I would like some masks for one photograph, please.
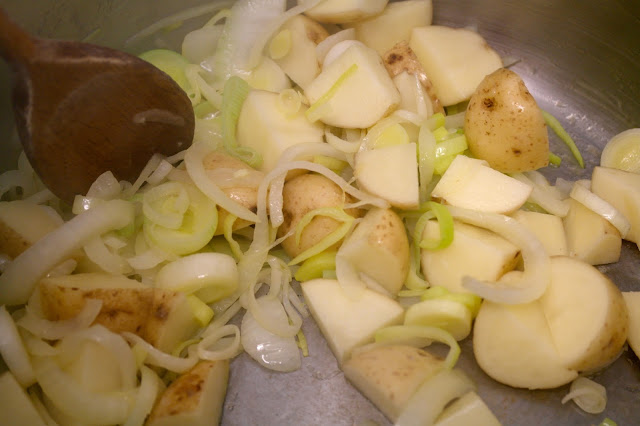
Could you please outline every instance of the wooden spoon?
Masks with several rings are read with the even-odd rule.
[[[171,155],[188,147],[192,141],[194,129],[194,117],[192,105],[187,95],[169,76],[150,64],[134,56],[108,48],[79,42],[41,39],[30,36],[9,19],[0,7],[0,54],[9,64],[14,72],[13,91],[13,105],[18,133],[29,161],[44,183],[52,192],[66,202],[71,203],[77,194],[84,194],[99,175],[110,170],[120,180],[134,181],[154,153]]]

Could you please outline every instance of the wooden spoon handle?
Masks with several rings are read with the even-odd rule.
[[[35,49],[35,39],[32,37],[11,20],[3,8],[0,8],[0,54],[6,61],[14,64],[27,62],[33,56]]]

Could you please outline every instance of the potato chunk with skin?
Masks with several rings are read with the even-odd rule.
[[[629,343],[629,345],[637,356],[640,357],[640,291],[634,291],[630,292],[623,292],[622,295],[623,295],[629,316],[629,327],[627,339]]]
[[[547,165],[549,156],[549,145],[547,127],[541,111],[533,97],[518,74],[505,68],[501,68],[485,77],[472,95],[466,112],[464,128],[470,150],[474,157],[487,161],[492,168],[507,173],[536,170]]]
[[[281,31],[289,31],[291,39],[291,47],[285,56],[274,60],[289,77],[294,82],[302,88],[306,88],[320,72],[320,67],[316,51],[316,46],[330,35],[323,26],[311,19],[302,15],[298,15],[289,20],[282,26]]]
[[[0,252],[7,255],[12,258],[16,257],[42,237],[55,229],[63,223],[62,219],[52,210],[47,207],[21,200],[0,202]]]
[[[496,381],[513,387],[533,389],[548,389],[558,387],[570,382],[578,376],[577,372],[567,367],[556,350],[539,301],[517,305],[505,305],[493,303],[485,300],[476,318],[473,333],[473,347],[475,358],[482,370]]]
[[[190,370],[177,378],[164,392],[156,403],[146,423],[149,426],[180,426],[184,425],[205,426],[219,424],[222,413],[229,375],[229,360],[219,361],[202,361]]]
[[[569,257],[560,256],[551,258],[551,282],[547,290],[539,300],[551,332],[552,339],[566,366],[580,372],[590,372],[604,367],[617,358],[627,338],[628,326],[628,315],[623,297],[619,289],[604,275],[594,267],[584,262]]]
[[[392,421],[396,421],[402,410],[419,386],[443,368],[442,360],[419,348],[403,345],[383,345],[370,348],[364,347],[355,351],[350,359],[346,361],[342,368],[347,379],[368,398]]]
[[[184,293],[147,287],[136,281],[125,277],[99,273],[87,273],[41,279],[39,286],[43,315],[50,320],[63,320],[73,317],[79,313],[87,299],[97,299],[104,302],[95,322],[117,333],[126,331],[136,334],[162,351],[169,352],[179,343],[192,336],[199,327]]]
[[[568,214],[563,219],[568,248],[568,255],[593,265],[599,265],[617,262],[620,258],[622,243],[620,233],[610,222],[598,214],[586,207],[576,200],[570,199],[570,206]]]
[[[264,176],[263,172],[253,169],[252,167],[240,160],[220,151],[214,151],[207,155],[203,161],[203,165],[210,179],[217,183],[222,189],[225,194],[234,201],[250,210],[255,211],[257,204],[257,191],[260,183]],[[218,206],[218,224],[214,235],[221,235],[224,231],[224,222],[229,213]],[[251,222],[241,219],[237,219],[233,225],[233,230],[244,228],[252,224]]]
[[[393,297],[398,293],[405,281],[409,270],[410,256],[409,242],[402,219],[391,209],[373,208],[367,212],[362,220],[344,242],[336,255],[344,259],[362,275],[370,286],[375,286],[374,290],[378,290]]]

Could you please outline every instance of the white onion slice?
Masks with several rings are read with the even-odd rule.
[[[571,190],[570,197],[576,200],[608,221],[619,231],[622,238],[625,239],[631,228],[631,224],[623,214],[613,206],[603,199],[592,192],[583,185],[576,183]]]
[[[265,367],[272,370],[284,372],[290,372],[299,369],[301,365],[300,352],[294,336],[282,337],[272,333],[261,326],[249,311],[244,314],[241,326],[241,339],[243,348],[252,358]],[[263,296],[257,300],[264,316],[275,322],[287,324],[289,319],[282,305],[275,299]]]
[[[607,402],[607,395],[605,387],[585,377],[580,377],[571,382],[570,391],[562,400],[562,405],[571,400],[572,400],[584,411],[591,414],[597,414],[601,413],[605,410]]]
[[[236,356],[242,351],[240,334],[240,330],[235,324],[227,324],[209,332],[207,336],[200,341],[197,346],[197,353],[200,358],[211,361],[230,359]],[[233,335],[232,340],[226,337]]]
[[[123,257],[109,250],[101,237],[95,237],[85,244],[83,248],[86,255],[90,260],[106,272],[113,274],[126,274],[132,271],[131,267]]]
[[[86,195],[87,198],[99,198],[105,200],[109,200],[118,197],[121,192],[121,188],[120,184],[111,171],[108,171],[101,174],[91,185]]]
[[[125,422],[132,408],[135,396],[134,391],[122,392],[90,392],[85,389],[59,367],[52,358],[34,358],[34,367],[37,380],[44,393],[59,410],[84,424],[121,424]]]
[[[528,177],[522,173],[515,173],[510,176],[533,187],[533,190],[529,197],[530,202],[537,204],[551,214],[561,217],[565,217],[569,210],[569,203],[565,200],[561,199],[561,193],[553,187],[549,185],[541,185]]]
[[[6,309],[4,305],[0,307],[0,355],[15,378],[22,387],[26,388],[35,382],[35,377],[29,356],[13,319]]]
[[[26,305],[26,315],[21,318],[17,321],[17,325],[25,329],[37,337],[48,340],[55,340],[60,339],[72,333],[89,327],[93,322],[99,313],[102,307],[102,301],[94,299],[86,299],[83,307],[79,313],[75,317],[64,320],[50,321],[43,318],[38,315],[30,304]]]
[[[121,372],[121,378],[122,388],[126,390],[134,388],[137,380],[136,374],[137,370],[135,357],[133,352],[123,337],[112,332],[102,325],[97,324],[88,328],[77,331],[64,337],[61,341],[58,347],[62,356],[73,352],[77,352],[82,342],[87,340],[92,341],[100,345],[111,353],[117,362]]]
[[[448,403],[455,399],[460,397],[476,388],[475,384],[460,370],[445,370],[438,373],[425,381],[411,397],[395,423],[395,426],[415,426],[432,425]]]
[[[532,232],[514,219],[500,214],[485,212],[480,212],[452,206],[447,206],[453,218],[492,231],[501,236],[520,248],[524,264],[524,271],[517,280],[513,281],[508,284],[504,282],[484,282],[468,276],[463,278],[463,286],[481,297],[496,303],[517,304],[532,302],[540,297],[545,291],[550,281],[551,273],[550,260],[543,245]]]
[[[348,28],[331,35],[319,43],[316,47],[316,55],[319,63],[323,64],[327,54],[334,46],[340,42],[347,40],[354,40],[356,37],[356,32],[354,28]]]
[[[141,383],[138,389],[135,404],[129,416],[123,426],[142,426],[147,416],[151,411],[158,395],[164,388],[164,384],[155,372],[149,368],[143,365],[141,368]]]
[[[183,373],[195,366],[198,361],[198,357],[194,354],[192,350],[189,351],[189,356],[185,358],[174,356],[161,351],[150,344],[140,337],[130,332],[123,332],[122,335],[126,340],[143,348],[147,354],[144,362],[147,364],[154,365],[178,373]]]
[[[17,257],[11,263],[0,277],[0,304],[14,305],[26,303],[37,282],[53,268],[64,260],[71,257],[73,253],[93,238],[111,230],[122,228],[134,220],[134,208],[131,203],[121,200],[111,200],[82,213],[46,235],[31,246]]]
[[[258,221],[258,217],[248,209],[234,201],[225,194],[219,186],[218,186],[208,177],[202,161],[212,150],[203,144],[193,144],[187,151],[185,155],[185,162],[187,169],[189,175],[195,184],[204,194],[215,202],[219,207],[236,216],[239,218],[254,222]]]

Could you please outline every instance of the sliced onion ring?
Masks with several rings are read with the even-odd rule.
[[[570,193],[570,197],[584,205],[584,206],[598,214],[608,221],[619,231],[622,238],[625,239],[631,228],[631,224],[624,215],[613,206],[603,199],[592,192],[584,186],[576,183],[573,187]]]
[[[500,214],[485,212],[480,212],[452,206],[447,206],[451,214],[456,219],[495,232],[520,248],[524,264],[524,271],[518,280],[510,281],[508,285],[503,282],[484,282],[468,276],[463,278],[463,286],[479,296],[496,303],[513,304],[519,304],[532,302],[544,294],[550,281],[551,273],[550,260],[541,242],[536,238],[534,234],[514,219]]]

